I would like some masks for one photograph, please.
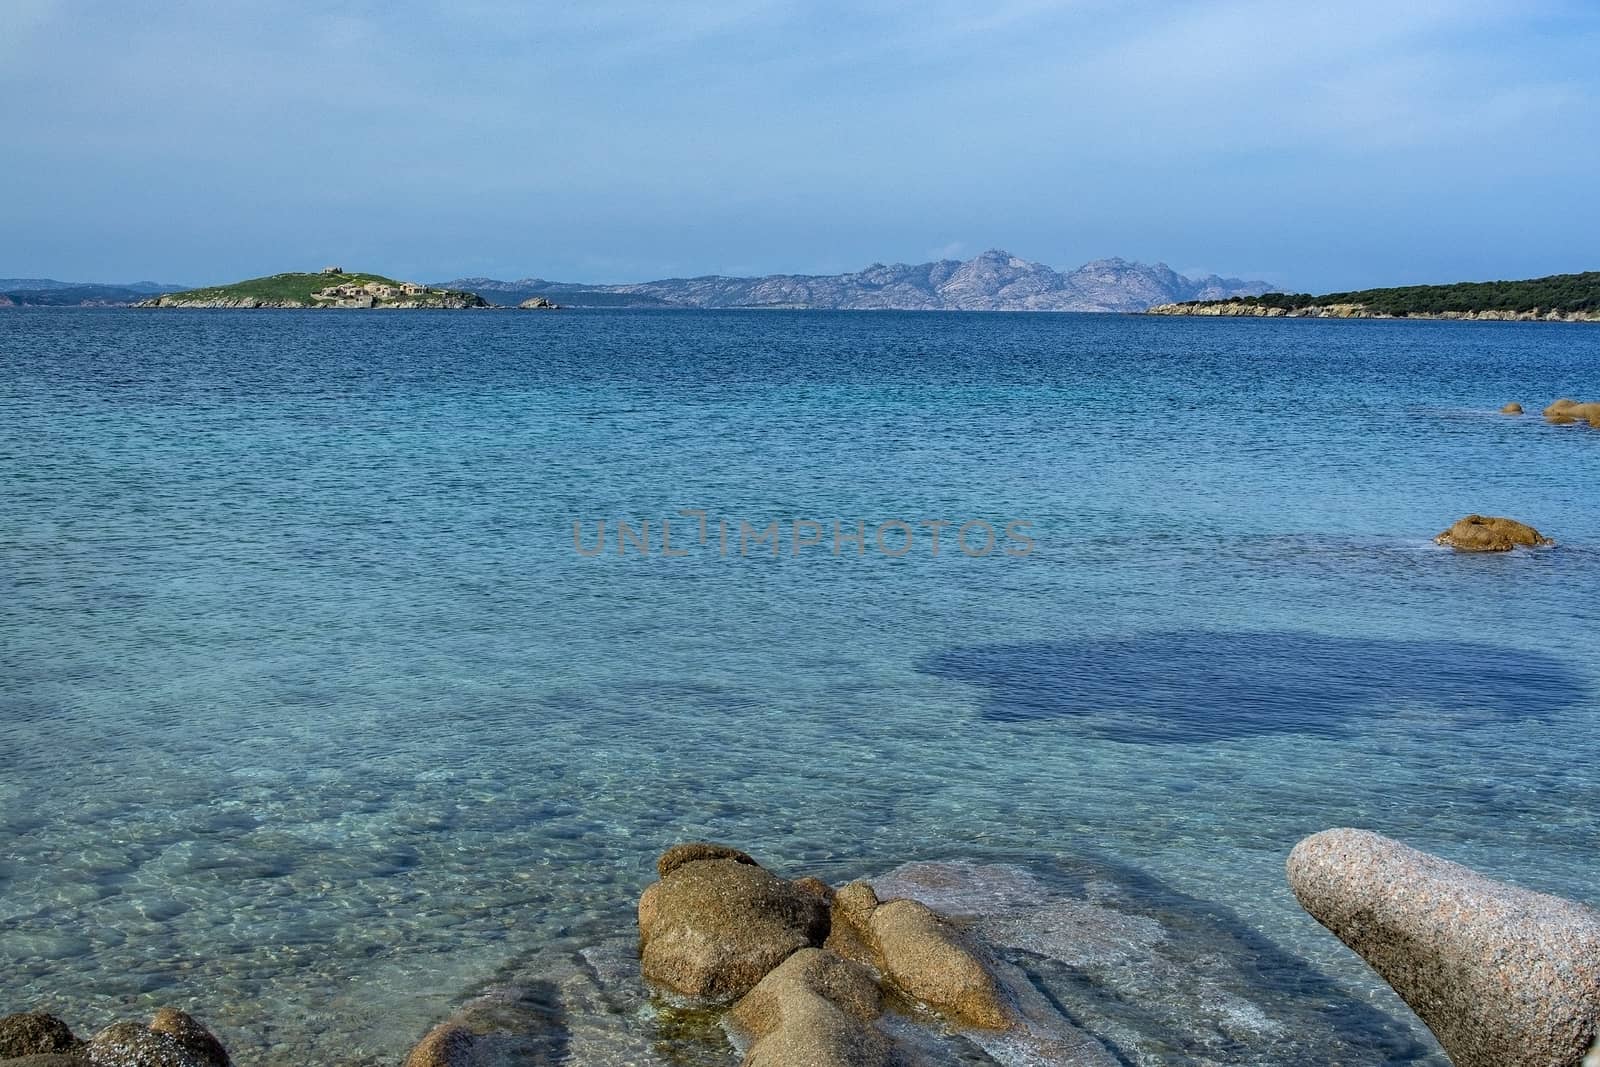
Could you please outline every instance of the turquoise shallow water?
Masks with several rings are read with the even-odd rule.
[[[1599,825],[1600,432],[1490,414],[1506,401],[1600,396],[1600,330],[1545,324],[1174,320],[1102,316],[774,313],[375,314],[17,311],[0,316],[0,926],[6,1011],[43,1004],[86,1026],[166,1002],[196,1005],[250,1063],[390,1061],[467,989],[553,943],[625,936],[656,852],[683,837],[730,840],[787,870],[843,879],[919,858],[961,858],[1046,870],[1088,862],[1207,909],[1426,1040],[1395,1000],[1292,902],[1281,863],[1299,836],[1331,825],[1365,825],[1535,887],[1590,899]],[[1002,532],[992,555],[932,554],[924,527],[906,555],[716,553],[714,520],[834,523],[985,519]],[[1559,539],[1557,549],[1481,559],[1435,549],[1429,536],[1471,510],[1520,517]],[[711,514],[711,544],[697,544],[694,519],[673,519],[680,559],[659,556],[659,522],[688,507]],[[656,554],[615,552],[616,520],[654,524]],[[593,559],[574,551],[572,524],[606,521],[612,541]],[[1032,554],[1005,555],[1009,520],[1031,522]],[[1304,996],[1296,975],[1268,976],[1265,995]],[[1373,1048],[1371,1062],[1413,1062],[1420,1054]]]

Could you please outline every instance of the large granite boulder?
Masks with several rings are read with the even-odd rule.
[[[1366,830],[1334,829],[1311,836],[1296,845],[1287,863],[1289,882],[1302,907],[1366,960],[1434,1032],[1456,1067],[1577,1067],[1594,1041],[1600,1021],[1600,912],[1580,904],[1492,880],[1470,869]]]
[[[810,1067],[850,1067],[889,1064],[893,1046],[888,1037],[872,1025],[883,1011],[883,997],[875,976],[866,967],[813,947],[793,953],[735,1005],[728,1017],[729,1030],[747,1046],[744,1067],[783,1067],[802,1063]]]
[[[1567,425],[1582,421],[1586,421],[1593,425],[1600,423],[1600,402],[1580,402],[1567,398],[1563,398],[1554,402],[1543,410],[1543,414],[1548,420],[1559,425]]]
[[[171,1034],[153,1031],[145,1025],[133,1022],[111,1024],[92,1037],[85,1048],[90,1067],[208,1067],[205,1061],[193,1053]]]
[[[984,1029],[1006,1030],[1015,1024],[1015,1015],[991,969],[974,944],[953,925],[924,904],[907,898],[881,903],[871,884],[857,881],[840,889],[833,900],[830,931],[825,947],[837,955],[875,968],[908,997],[921,1001],[956,1024]]]
[[[1533,547],[1552,544],[1551,540],[1532,527],[1509,518],[1474,515],[1463,518],[1435,537],[1435,543],[1461,551],[1476,552],[1494,552],[1509,551],[1517,547]]]
[[[74,1035],[68,1025],[55,1016],[41,1012],[27,1012],[7,1015],[0,1019],[0,1060],[39,1054],[70,1053],[84,1044]]]
[[[474,1059],[476,1036],[465,1027],[455,1021],[447,1021],[432,1028],[411,1051],[404,1062],[403,1067],[470,1067]]]
[[[744,856],[698,859],[668,864],[670,852],[661,859],[667,874],[642,894],[638,909],[641,969],[645,978],[670,992],[707,1002],[724,1003],[743,996],[789,955],[804,947],[821,945],[829,930],[829,907],[812,890],[776,876]]]
[[[884,903],[874,910],[869,924],[873,943],[885,974],[902,990],[959,1024],[985,1029],[1006,1030],[1014,1024],[1014,1016],[997,980],[971,943],[947,921],[920,902],[904,899]]]
[[[743,851],[724,845],[707,842],[687,842],[672,846],[662,853],[657,862],[658,877],[664,879],[683,864],[705,860],[726,859],[754,866],[759,866],[756,860]]]
[[[168,1007],[158,1010],[149,1022],[149,1029],[154,1032],[167,1034],[172,1037],[198,1061],[211,1067],[231,1067],[229,1056],[221,1042],[200,1022],[181,1010]]]

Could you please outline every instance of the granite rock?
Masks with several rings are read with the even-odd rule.
[[[221,1042],[202,1024],[191,1016],[177,1009],[168,1007],[158,1010],[149,1023],[149,1030],[170,1035],[199,1061],[212,1067],[230,1067],[230,1058]]]
[[[1532,547],[1553,544],[1552,540],[1544,536],[1531,526],[1509,518],[1474,515],[1463,518],[1434,538],[1436,544],[1468,552],[1496,552],[1509,551],[1517,547]]]
[[[821,945],[829,929],[829,909],[815,894],[760,867],[746,858],[701,859],[669,867],[669,874],[647,888],[639,903],[641,971],[646,979],[673,993],[707,1002],[724,1003],[744,995],[789,955],[804,947]]]
[[[1008,1029],[1015,1019],[998,982],[975,948],[952,925],[921,903],[903,899],[882,904],[872,912],[870,923],[871,940],[883,972],[904,992],[958,1023],[984,1029]]]
[[[29,1055],[71,1052],[83,1045],[65,1023],[55,1016],[42,1012],[12,1013],[0,1019],[0,1061]]]
[[[195,1054],[171,1034],[154,1031],[140,1023],[124,1022],[111,1025],[97,1033],[87,1044],[87,1058],[91,1067],[209,1067],[209,1062]]]
[[[1594,1042],[1600,1015],[1600,913],[1581,904],[1516,887],[1372,832],[1336,828],[1306,838],[1295,847],[1286,865],[1290,884],[1302,907],[1370,964],[1432,1030],[1456,1067],[1576,1067]]]
[[[664,879],[683,864],[705,860],[727,859],[754,866],[760,866],[753,858],[743,851],[724,845],[707,842],[689,842],[671,846],[657,860],[658,877]]]

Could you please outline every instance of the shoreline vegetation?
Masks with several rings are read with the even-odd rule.
[[[371,273],[347,272],[335,265],[316,273],[284,273],[218,286],[155,295],[131,305],[136,308],[271,309],[457,309],[490,308],[495,306],[475,293],[395,279]],[[545,299],[523,301],[518,307],[529,309],[552,309],[557,306]]]
[[[1516,281],[1466,282],[1444,285],[1420,285],[1323,294],[1269,292],[1258,296],[1234,296],[1227,299],[1179,302],[1152,306],[1144,314],[1225,317],[1389,318],[1495,321],[1600,322],[1600,272],[1583,272]]]

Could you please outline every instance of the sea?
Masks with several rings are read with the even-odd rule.
[[[1200,319],[1081,314],[752,311],[370,312],[12,309],[0,324],[0,1011],[53,1010],[81,1034],[173,1004],[207,1021],[242,1064],[396,1064],[425,1029],[486,987],[546,981],[561,1063],[602,1030],[621,1063],[737,1063],[735,1053],[637,987],[635,905],[663,848],[697,838],[735,844],[778,872],[843,881],[931,863],[1024,887],[1004,899],[1121,909],[1140,936],[1045,930],[1008,950],[1060,1008],[1130,1064],[1446,1063],[1427,1031],[1365,965],[1296,905],[1283,864],[1298,839],[1331,826],[1365,827],[1534,889],[1600,903],[1600,430],[1546,423],[1537,411],[1558,396],[1600,400],[1600,329],[1580,324]],[[1431,540],[1467,513],[1515,516],[1556,540],[1546,549],[1467,556]]]

